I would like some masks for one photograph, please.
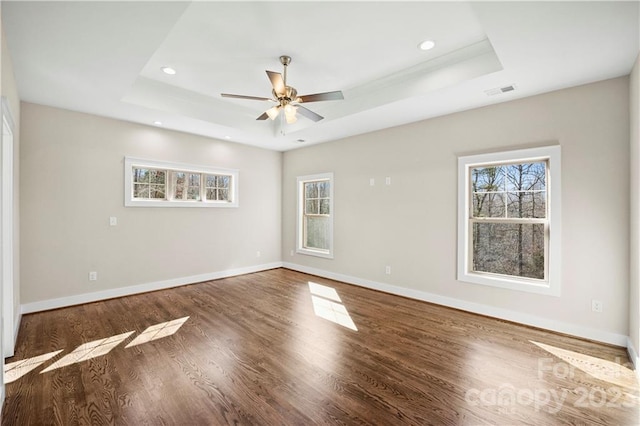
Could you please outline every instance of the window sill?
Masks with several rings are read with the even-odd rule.
[[[192,208],[231,208],[238,207],[238,202],[232,202],[198,201],[180,200],[170,201],[164,200],[125,200],[125,207],[176,207],[181,208],[185,207]]]
[[[459,272],[458,277],[458,281],[469,283],[501,288],[518,291],[540,294],[559,297],[560,293],[559,285],[554,286],[548,281],[524,278],[520,279],[511,277],[491,274]]]
[[[307,255],[324,258],[333,259],[333,254],[328,250],[318,250],[303,248],[298,248],[296,252],[299,254]]]

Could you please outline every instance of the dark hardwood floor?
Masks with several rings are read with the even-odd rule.
[[[159,425],[211,425],[234,424],[284,425],[333,424],[438,424],[639,424],[638,385],[624,349],[590,342],[282,269],[275,270],[23,316],[15,356],[6,360],[9,368],[5,404],[2,411],[2,425],[86,424]],[[62,350],[45,361],[18,362]],[[322,317],[333,317],[339,324]]]

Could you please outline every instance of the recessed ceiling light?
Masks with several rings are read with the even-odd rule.
[[[434,48],[435,46],[435,42],[431,40],[426,40],[422,42],[421,42],[418,47],[422,50],[429,50]]]
[[[162,67],[161,70],[166,74],[170,75],[174,75],[176,74],[176,70],[170,67]]]
[[[162,122],[157,120],[153,122],[153,124],[158,126],[162,126]]]
[[[229,135],[225,136],[225,139],[228,139],[226,140],[231,139],[231,136],[227,136]]]

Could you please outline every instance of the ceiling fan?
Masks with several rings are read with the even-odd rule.
[[[223,93],[220,95],[223,97],[253,100],[268,101],[274,102],[277,104],[260,115],[257,120],[275,119],[283,109],[286,122],[290,124],[297,122],[296,112],[316,122],[322,120],[322,116],[306,108],[299,104],[313,102],[335,100],[340,100],[344,99],[343,95],[341,91],[335,91],[298,96],[295,88],[287,85],[287,68],[291,61],[291,57],[282,55],[279,59],[284,68],[284,76],[279,73],[271,71],[266,71],[273,88],[272,92],[273,98],[258,97]]]

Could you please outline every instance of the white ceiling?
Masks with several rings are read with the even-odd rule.
[[[2,1],[3,28],[13,62],[21,100],[151,125],[158,119],[168,128],[282,151],[300,147],[299,139],[314,144],[490,104],[629,74],[640,49],[639,1],[573,2],[200,2],[60,2]],[[283,72],[278,56],[289,55],[288,84],[295,87],[301,95],[342,89],[345,100],[304,104],[326,118],[316,124],[302,116],[294,126],[277,121],[255,121],[272,103],[222,98],[220,92],[271,97],[271,86],[264,70]],[[488,97],[487,90],[515,84],[515,91]],[[425,39],[435,40],[436,48],[421,52],[416,46]],[[177,75],[168,76],[159,69],[167,65],[177,69]]]

